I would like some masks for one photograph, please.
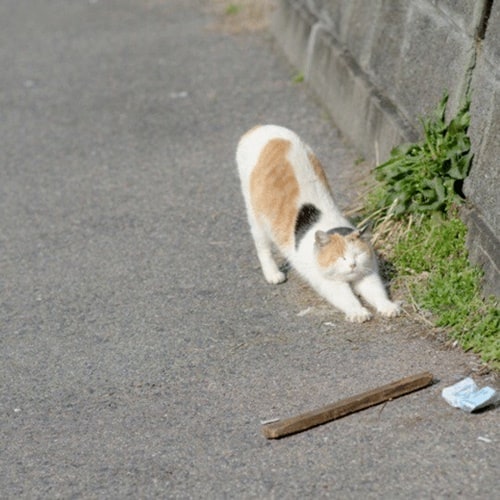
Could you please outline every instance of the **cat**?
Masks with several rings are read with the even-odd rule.
[[[270,284],[278,284],[286,281],[286,275],[277,265],[272,254],[272,244],[276,246],[291,265],[320,295],[345,314],[346,320],[353,322],[363,322],[371,319],[372,313],[359,302],[356,293],[385,317],[395,317],[402,311],[397,303],[390,301],[378,271],[377,261],[373,250],[369,243],[362,235],[341,213],[334,202],[331,189],[321,164],[310,148],[292,130],[274,125],[260,125],[251,129],[241,137],[237,147],[236,157],[249,224],[264,277]]]

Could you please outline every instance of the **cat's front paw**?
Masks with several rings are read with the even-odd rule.
[[[282,283],[286,281],[286,274],[278,270],[279,271],[273,272],[266,272],[265,277],[266,281],[270,284],[278,284]]]
[[[377,308],[379,312],[382,316],[390,318],[399,316],[401,314],[402,310],[399,304],[394,302],[388,301],[387,302]]]
[[[366,308],[362,307],[354,311],[347,313],[346,314],[346,320],[352,322],[361,323],[369,320],[372,318],[372,314]]]

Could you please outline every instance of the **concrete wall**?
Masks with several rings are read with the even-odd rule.
[[[472,89],[471,123],[470,132],[475,157],[471,174],[465,185],[465,192],[473,208],[465,216],[470,229],[468,242],[472,260],[481,264],[486,272],[485,291],[500,296],[500,203],[498,193],[500,187],[500,0],[418,0],[277,0],[272,25],[273,33],[293,64],[304,72],[306,80],[322,100],[338,126],[365,157],[381,162],[388,158],[391,148],[401,143],[418,139],[421,133],[418,118],[433,111],[446,89],[449,93],[448,114],[454,115],[468,90]]]

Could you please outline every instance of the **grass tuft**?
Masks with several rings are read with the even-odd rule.
[[[467,131],[470,117],[468,110],[470,101],[466,101],[455,117],[447,125],[444,120],[447,100],[446,94],[431,119],[423,120],[424,138],[422,142],[394,149],[389,160],[375,169],[375,176],[380,183],[371,193],[364,211],[370,214],[359,225],[371,222],[373,226],[373,242],[384,260],[391,263],[391,275],[395,286],[405,291],[419,314],[428,322],[429,315],[433,325],[445,329],[450,337],[465,349],[474,351],[494,369],[500,369],[500,311],[498,300],[492,297],[484,298],[481,293],[482,271],[469,262],[466,241],[467,228],[459,216],[459,208],[464,202],[461,185],[469,171],[472,159]]]

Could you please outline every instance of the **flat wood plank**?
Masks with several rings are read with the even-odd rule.
[[[276,422],[265,425],[261,428],[265,437],[269,439],[274,439],[297,433],[353,413],[429,386],[433,380],[433,376],[430,372],[425,372],[420,374],[407,377],[391,383],[339,401],[319,409],[304,413],[300,415]]]

